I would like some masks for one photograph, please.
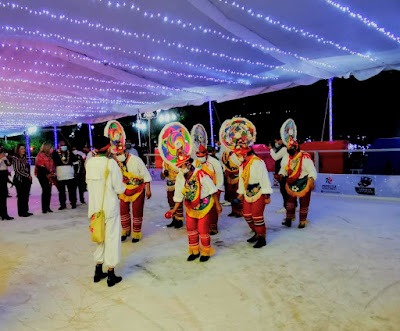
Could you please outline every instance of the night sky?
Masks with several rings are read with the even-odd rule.
[[[398,96],[400,91],[400,71],[385,71],[376,76],[364,81],[359,81],[354,78],[344,79],[335,78],[332,85],[333,135],[333,140],[348,140],[352,142],[361,142],[356,137],[367,137],[363,141],[369,143],[378,138],[400,136],[400,117]],[[214,134],[218,135],[220,124],[226,119],[236,115],[240,115],[247,118],[253,122],[257,129],[257,143],[268,143],[278,134],[281,125],[289,116],[295,120],[298,130],[298,138],[301,142],[308,138],[315,140],[321,140],[325,113],[326,117],[325,133],[322,140],[329,140],[328,83],[324,80],[308,86],[301,86],[279,91],[222,103],[214,103]],[[195,123],[201,123],[209,130],[208,103],[198,107],[186,107],[182,109],[189,114],[182,122],[190,129]]]
[[[223,121],[236,115],[245,117],[253,122],[257,130],[256,144],[267,144],[273,141],[274,137],[279,135],[279,130],[283,122],[290,117],[294,119],[297,125],[298,133],[298,140],[302,142],[309,138],[316,141],[329,140],[328,88],[328,82],[324,80],[308,86],[302,86],[245,98],[222,103],[213,102],[214,114],[214,141],[218,140],[220,125]],[[347,140],[352,143],[363,145],[371,143],[377,138],[400,137],[400,107],[398,99],[400,92],[400,71],[385,71],[376,76],[364,81],[359,81],[354,78],[344,79],[334,78],[333,83],[333,140]],[[198,106],[191,106],[180,108],[173,111],[181,115],[179,120],[190,130],[196,123],[202,123],[210,135],[208,103]],[[70,130],[76,126],[62,128],[63,137],[80,147],[87,144],[88,133],[85,125],[80,131],[76,131],[74,139],[69,138]],[[138,145],[137,129],[130,125],[136,120],[136,115],[118,119],[124,126],[127,137]],[[158,135],[163,125],[153,119],[151,127],[151,136],[152,146],[158,139]],[[105,123],[95,126],[94,133],[102,134]],[[146,144],[148,140],[148,135],[146,130],[141,136],[141,142]],[[323,139],[321,139],[325,114],[326,122]],[[367,137],[359,140],[358,137]]]

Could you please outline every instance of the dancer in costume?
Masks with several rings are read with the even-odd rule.
[[[231,150],[226,149],[223,153],[221,158],[221,162],[223,166],[224,173],[225,187],[225,200],[229,202],[231,206],[231,213],[228,214],[229,217],[243,217],[243,203],[238,198],[238,194],[237,192],[239,180],[239,169],[240,163],[235,153]]]
[[[192,148],[191,143],[191,136],[185,127],[180,122],[174,122],[166,125],[163,129],[162,136],[166,138],[160,141],[159,148],[160,154],[164,161],[169,163],[179,168],[180,170],[176,178],[174,198],[175,206],[167,213],[170,217],[174,216],[180,206],[184,203],[186,215],[186,225],[189,247],[189,255],[186,261],[193,261],[200,257],[200,262],[206,262],[216,252],[211,245],[210,231],[211,211],[215,203],[217,213],[220,214],[222,209],[217,196],[217,188],[209,176],[200,169],[196,169],[192,164],[193,160],[190,156]]]
[[[216,186],[218,190],[217,193],[218,201],[220,201],[220,196],[224,189],[224,180],[223,169],[221,163],[215,158],[209,157],[207,148],[206,148],[208,140],[207,137],[207,133],[204,127],[200,124],[196,124],[191,130],[191,134],[196,157],[194,164],[195,168],[203,170],[207,175],[209,175],[213,182]],[[214,235],[218,233],[218,220],[219,216],[216,210],[216,206],[215,204],[210,213],[210,235]]]
[[[256,130],[254,125],[247,118],[233,118],[223,123],[220,130],[220,140],[226,147],[234,151],[241,163],[239,168],[238,199],[243,202],[243,216],[248,225],[255,233],[252,237],[247,240],[250,243],[254,243],[253,248],[260,248],[266,245],[266,227],[264,219],[264,213],[265,205],[271,202],[270,196],[273,192],[270,182],[268,172],[265,164],[263,160],[256,156],[251,146],[254,144],[256,137]]]
[[[284,155],[287,155],[287,149],[283,142],[282,137],[275,137],[274,147],[268,146],[272,158],[275,162],[274,173],[274,178],[279,182],[280,191],[283,201],[283,208],[276,210],[276,213],[286,213],[286,207],[288,196],[286,189],[286,177],[279,174],[280,169],[282,160]],[[297,198],[295,201],[295,207],[297,207]]]
[[[287,177],[286,182],[286,190],[288,194],[288,198],[286,208],[286,218],[282,224],[290,228],[294,219],[295,221],[295,202],[298,197],[299,199],[300,206],[299,217],[299,223],[298,228],[303,228],[306,226],[309,207],[311,196],[311,192],[315,186],[315,181],[317,178],[317,172],[313,161],[309,153],[302,151],[296,139],[297,137],[297,129],[293,119],[288,119],[282,126],[280,131],[282,139],[287,148],[288,154],[283,157],[279,174]]]
[[[114,120],[108,122],[104,130],[104,135],[110,138],[110,151],[117,162],[120,168],[123,177],[123,181],[127,186],[127,190],[123,193],[119,195],[120,201],[120,211],[122,232],[121,239],[123,242],[128,237],[132,235],[132,243],[138,242],[142,237],[142,227],[145,198],[151,199],[151,188],[150,183],[152,179],[150,174],[146,166],[140,157],[131,154],[125,150],[125,133],[121,124]]]
[[[123,277],[115,275],[114,269],[119,263],[121,259],[121,243],[120,239],[121,233],[119,202],[118,195],[125,191],[126,187],[122,180],[122,175],[117,164],[114,160],[109,158],[109,147],[108,140],[103,136],[98,136],[94,138],[94,149],[92,155],[88,160],[86,164],[86,179],[88,195],[88,217],[91,218],[93,214],[103,209],[105,214],[105,241],[102,243],[97,243],[93,256],[96,264],[94,276],[94,283],[100,282],[102,279],[107,278],[107,283],[110,288],[121,281]],[[103,264],[106,268],[107,272],[103,272]]]
[[[175,190],[175,186],[176,178],[179,172],[178,168],[164,161],[163,160],[162,167],[161,178],[166,180],[166,186],[167,198],[168,204],[171,209],[174,207],[175,203],[173,199],[174,194]],[[173,227],[177,229],[182,227],[184,218],[183,213],[183,205],[181,204],[173,217],[171,223],[166,226],[169,227]]]

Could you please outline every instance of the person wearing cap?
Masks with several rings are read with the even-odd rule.
[[[317,172],[313,161],[309,153],[302,151],[297,141],[291,137],[290,137],[287,144],[287,150],[288,154],[284,156],[281,163],[282,165],[279,174],[287,178],[286,183],[286,190],[288,194],[288,198],[286,208],[286,218],[282,224],[290,228],[295,217],[295,202],[298,197],[299,199],[300,208],[299,215],[299,223],[298,228],[304,228],[306,225],[311,197],[311,193],[315,186],[315,181],[317,178]]]
[[[176,165],[180,170],[176,178],[174,198],[175,205],[169,212],[172,217],[183,202],[185,207],[186,219],[186,226],[188,238],[189,254],[187,261],[193,261],[200,257],[200,262],[206,262],[216,252],[211,245],[210,228],[210,223],[212,219],[212,215],[211,211],[215,205],[216,213],[220,214],[222,210],[217,194],[218,190],[211,178],[201,169],[194,167],[192,158],[181,151],[178,151]]]
[[[267,169],[264,161],[254,154],[254,150],[239,139],[235,148],[235,152],[241,164],[239,168],[238,199],[243,202],[243,216],[251,230],[256,233],[246,241],[250,243],[256,243],[252,246],[255,248],[260,248],[266,245],[266,227],[264,219],[264,213],[265,205],[271,202],[270,196],[273,192],[270,182]]]
[[[7,202],[8,193],[8,189],[7,184],[9,180],[8,175],[9,173],[8,168],[11,164],[8,159],[5,151],[3,147],[0,147],[0,214],[1,220],[13,220],[14,218],[8,215]]]
[[[108,148],[103,148],[108,145],[109,140],[103,136],[96,136],[94,139],[94,149],[92,155],[86,162],[86,179],[88,195],[88,215],[89,220],[93,214],[103,209],[105,214],[105,241],[102,243],[97,243],[93,255],[96,265],[93,279],[95,283],[100,282],[102,279],[107,278],[107,283],[110,288],[121,281],[123,277],[115,275],[114,268],[120,263],[121,257],[121,230],[119,202],[119,194],[124,193],[126,186],[123,182],[121,172],[115,160],[109,158]],[[103,266],[105,264],[107,272],[103,272]],[[106,168],[109,171],[106,180]]]
[[[162,170],[160,175],[161,179],[166,179],[166,185],[167,199],[170,209],[174,208],[175,203],[173,199],[174,194],[175,190],[175,186],[176,178],[180,170],[175,166],[163,161],[162,166]],[[182,228],[184,219],[183,210],[183,204],[180,204],[175,214],[172,218],[172,222],[166,226],[169,227],[173,227],[177,229]]]
[[[209,158],[207,149],[204,145],[200,144],[196,154],[197,159],[193,162],[196,169],[200,169],[210,177],[218,189],[217,193],[218,203],[220,200],[220,196],[224,189],[224,178],[223,169],[221,163],[216,158],[210,157]],[[210,211],[210,234],[214,235],[218,233],[218,220],[219,216],[216,210],[216,204]]]

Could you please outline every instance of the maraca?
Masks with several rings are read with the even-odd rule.
[[[169,219],[173,217],[173,214],[169,211],[168,210],[165,214],[165,218]]]

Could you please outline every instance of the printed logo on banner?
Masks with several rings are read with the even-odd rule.
[[[340,193],[338,190],[337,186],[338,185],[334,184],[334,180],[333,177],[329,176],[327,177],[325,177],[325,182],[321,187],[321,192],[329,193]]]
[[[375,195],[375,188],[373,185],[373,181],[371,177],[366,176],[362,176],[361,175],[360,180],[357,184],[358,186],[355,187],[355,191],[359,194],[364,195]]]

